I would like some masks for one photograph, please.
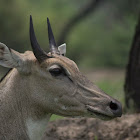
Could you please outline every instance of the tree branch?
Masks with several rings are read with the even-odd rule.
[[[61,44],[65,41],[68,36],[69,33],[76,24],[77,24],[87,16],[91,13],[95,11],[98,6],[99,6],[102,1],[103,3],[103,0],[90,0],[87,4],[82,7],[78,13],[78,14],[71,18],[66,25],[62,30],[62,31],[58,40],[58,44],[60,45]]]

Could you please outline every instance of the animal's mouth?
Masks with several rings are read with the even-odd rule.
[[[103,112],[95,110],[90,106],[88,106],[90,105],[86,106],[89,113],[90,111],[90,115],[93,115],[97,117],[98,118],[105,120],[110,120],[114,118],[113,116],[106,114]]]

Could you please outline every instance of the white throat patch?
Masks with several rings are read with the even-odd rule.
[[[38,120],[34,120],[31,118],[27,119],[26,121],[27,133],[30,139],[31,140],[41,140],[45,131],[45,130],[47,126],[47,124],[51,116],[51,114],[48,114],[44,119]]]

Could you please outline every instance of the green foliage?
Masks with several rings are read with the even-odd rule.
[[[9,47],[16,48],[16,46],[20,47],[17,49],[22,50],[23,50],[22,48],[25,41],[24,31],[25,27],[24,22],[24,15],[23,8],[21,4],[18,0],[1,0],[0,9],[0,41],[8,45]]]
[[[79,24],[76,25],[71,31],[66,41],[67,45],[67,56],[77,62],[80,66],[84,68],[103,67],[125,67],[127,63],[128,53],[130,48],[136,22],[135,12],[130,14],[129,3],[125,6],[128,1],[133,1],[131,0],[126,0],[122,2],[121,0],[113,2],[109,1],[102,5],[98,9],[95,13],[90,15],[86,18]],[[70,1],[62,0],[57,1],[45,0],[40,1],[34,0],[27,1],[19,0],[1,0],[0,9],[0,30],[1,28],[0,36],[0,41],[17,50],[24,50],[31,49],[29,39],[29,15],[33,15],[33,19],[36,35],[41,46],[45,49],[47,49],[48,43],[46,23],[46,17],[49,16],[52,25],[56,40],[57,40],[63,28],[70,18],[77,14],[80,9],[88,2],[86,1],[74,0]],[[137,5],[134,1],[132,6],[130,8],[131,8]],[[123,18],[119,15],[126,15]],[[119,10],[121,11],[119,14]]]
[[[96,18],[91,18],[87,19],[86,23],[84,22],[83,22],[75,29],[73,33],[72,32],[68,41],[70,47],[71,47],[68,52],[69,57],[73,59],[78,60],[81,67],[110,67],[125,67],[127,63],[128,59],[128,54],[130,49],[133,33],[134,35],[135,19],[134,20],[133,17],[126,18],[124,23],[117,22],[110,24],[110,22],[105,19],[106,17],[103,13],[99,13],[93,16]],[[87,26],[84,25],[87,24]]]
[[[98,137],[96,136],[95,135],[94,140],[98,140]]]
[[[52,115],[50,121],[52,121],[64,118],[64,117],[56,115]]]

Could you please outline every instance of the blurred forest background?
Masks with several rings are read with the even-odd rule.
[[[118,99],[123,103],[124,101],[123,89],[124,79],[124,71],[126,66],[128,62],[128,58],[129,52],[131,45],[133,36],[135,31],[135,27],[138,19],[138,14],[140,7],[140,0],[89,0],[84,1],[80,0],[70,0],[72,1],[64,0],[39,0],[0,0],[0,41],[6,44],[7,46],[20,52],[23,52],[27,50],[31,50],[29,38],[29,16],[32,15],[34,23],[35,32],[39,42],[42,48],[48,51],[48,44],[47,25],[46,20],[48,16],[52,25],[52,26],[57,44],[66,42],[67,46],[67,57],[75,61],[82,70],[91,80],[96,82],[98,85],[100,87],[108,93]],[[74,21],[75,17],[80,15],[81,17],[76,20],[74,24],[69,29],[65,28]],[[82,12],[87,8],[86,14],[82,16]],[[98,1],[98,3],[93,6],[91,5]],[[6,71],[5,69],[1,68],[1,71]]]

